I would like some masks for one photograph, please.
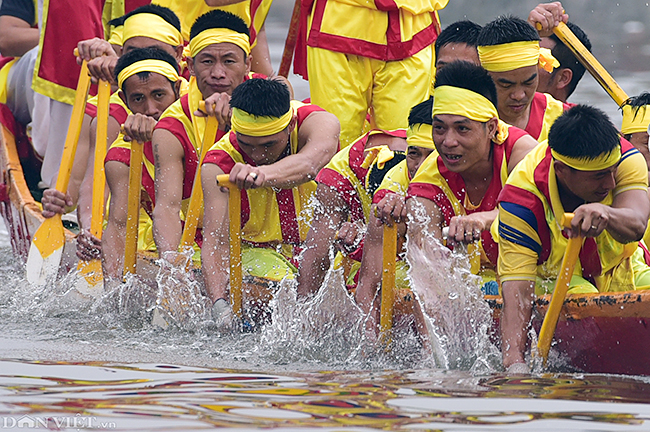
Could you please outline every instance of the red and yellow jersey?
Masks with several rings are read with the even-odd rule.
[[[535,92],[531,106],[529,118],[525,131],[539,142],[545,141],[548,137],[548,133],[555,120],[565,111],[571,108],[572,105],[556,100],[549,94]]]
[[[388,171],[382,181],[379,187],[373,196],[372,201],[375,204],[381,201],[388,194],[394,193],[406,196],[411,179],[408,168],[406,159],[400,162]]]
[[[114,118],[120,125],[123,125],[127,118],[132,113],[119,96],[117,91],[110,95],[109,116]],[[85,113],[95,119],[97,115],[97,104],[98,100],[97,96],[93,96],[88,99],[86,104]]]
[[[241,216],[242,236],[243,240],[253,245],[274,247],[279,245],[288,246],[284,252],[285,256],[291,256],[293,252],[291,248],[296,246],[305,240],[309,227],[309,219],[305,211],[311,197],[316,188],[314,180],[289,189],[259,188],[241,191],[242,212]],[[236,163],[240,163],[257,166],[240,148],[235,133],[231,132],[214,145],[206,155],[204,163],[216,164],[226,174],[230,173]],[[298,150],[298,131],[304,121],[311,113],[324,110],[316,106],[305,104],[292,100],[292,106],[297,116],[297,126],[293,130],[285,156],[296,154]]]
[[[498,271],[501,281],[514,280],[534,280],[538,277],[543,280],[556,279],[568,241],[559,224],[564,211],[560,198],[551,152],[547,144],[543,142],[527,155],[512,172],[499,198],[499,215],[498,226],[499,248]],[[606,230],[597,237],[585,239],[574,274],[581,276],[593,284],[600,292],[634,290],[633,272],[626,262],[636,251],[639,242],[623,244],[617,242]],[[616,173],[616,186],[601,203],[607,205],[612,205],[614,196],[625,191],[636,189],[647,190],[648,182],[647,166],[643,157],[629,142],[621,139],[622,158]]]

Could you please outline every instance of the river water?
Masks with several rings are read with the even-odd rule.
[[[294,430],[447,430],[462,431],[538,430],[605,431],[650,430],[650,378],[571,373],[556,360],[551,373],[536,372],[525,376],[505,376],[501,370],[498,351],[486,336],[489,318],[487,307],[480,302],[476,283],[465,275],[461,256],[427,263],[427,255],[410,255],[427,269],[417,275],[417,284],[434,283],[441,299],[436,310],[423,295],[426,312],[446,322],[446,327],[436,327],[436,343],[431,351],[421,351],[419,341],[407,330],[396,338],[399,342],[389,353],[363,331],[363,317],[344,291],[340,273],[331,273],[321,294],[311,302],[297,303],[290,286],[282,286],[273,305],[273,323],[255,332],[234,335],[217,333],[199,312],[189,320],[163,330],[150,324],[151,310],[143,306],[147,288],[132,284],[130,292],[95,300],[80,300],[69,279],[38,292],[24,281],[24,266],[13,257],[5,230],[0,233],[0,430],[195,430],[212,428]],[[466,16],[481,23],[500,13],[505,5],[529,11],[528,2],[467,2],[451,0],[450,8],[442,13],[443,24]],[[275,5],[267,25],[273,63],[278,66],[291,5],[281,1]],[[616,106],[589,76],[584,79],[571,101],[596,104],[621,123]],[[649,74],[615,69],[620,85],[631,95],[650,88]],[[299,99],[308,96],[308,85],[295,75],[291,79]],[[613,68],[621,52],[606,56]],[[595,51],[608,51],[597,36]],[[574,0],[572,6],[585,8],[587,2]],[[611,51],[622,42],[619,34]]]

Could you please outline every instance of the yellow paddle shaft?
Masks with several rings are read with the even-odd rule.
[[[555,35],[568,47],[585,67],[617,104],[620,108],[629,98],[625,91],[621,88],[607,71],[598,61],[586,48],[574,34],[565,23],[561,22],[554,30]]]
[[[546,361],[559,317],[570,283],[574,270],[582,246],[583,236],[570,238],[562,262],[562,266],[559,274],[556,283],[548,309],[541,328],[538,340],[538,351],[540,356]],[[565,213],[562,218],[561,225],[566,228],[570,227],[571,222],[573,218],[573,214],[569,213]]]
[[[380,318],[380,329],[382,337],[387,345],[390,341],[389,333],[393,324],[393,316],[396,284],[395,282],[397,244],[397,223],[390,226],[384,225],[383,232],[383,261]]]
[[[132,141],[131,144],[129,177],[127,215],[126,235],[125,242],[124,275],[128,273],[135,274],[136,272],[139,217],[141,189],[143,151],[143,143],[136,141]]]
[[[110,84],[106,81],[100,80],[98,86],[97,123],[93,174],[93,178],[91,234],[101,240],[105,205],[104,195],[105,193],[105,179],[104,160],[106,156],[107,148],[107,141],[109,109],[111,91]]]
[[[200,157],[195,176],[187,212],[185,220],[185,224],[179,248],[180,251],[193,245],[198,223],[201,213],[203,202],[203,193],[201,183],[201,166],[204,158],[209,149],[214,145],[218,128],[218,122],[215,116],[208,116],[206,122],[206,126],[201,146]],[[199,104],[199,109],[205,112],[205,104],[203,100]]]
[[[242,268],[241,245],[241,193],[239,189],[235,184],[230,182],[228,173],[217,176],[217,185],[229,188],[229,202],[228,206],[229,222],[230,248],[230,298],[233,311],[237,317],[242,318]]]

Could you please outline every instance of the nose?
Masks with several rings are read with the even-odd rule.
[[[616,177],[616,171],[611,171],[603,180],[602,184],[603,188],[609,191],[613,190],[616,186],[615,175]]]
[[[145,108],[145,115],[158,119],[161,113],[159,109],[158,110],[158,106],[153,99],[149,98],[146,103]]]
[[[518,87],[514,89],[510,92],[510,97],[512,100],[519,101],[525,98],[525,93],[523,89]]]
[[[225,69],[221,63],[219,62],[215,62],[215,63],[210,70],[210,74],[213,79],[221,79],[225,77]]]

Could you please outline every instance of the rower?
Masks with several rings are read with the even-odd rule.
[[[460,60],[480,64],[477,49],[477,39],[481,29],[480,25],[468,20],[463,20],[449,24],[439,35],[436,40],[434,45],[435,59],[435,71],[439,70],[447,64],[451,62]],[[435,81],[435,73],[430,88],[431,94],[433,91],[433,85]]]
[[[526,131],[535,139],[541,142],[546,139],[550,127],[555,119],[570,107],[547,94],[536,93],[539,77],[538,64],[549,73],[560,64],[552,56],[548,50],[539,46],[540,37],[535,29],[527,22],[512,16],[498,18],[484,26],[478,38],[478,50],[481,64],[490,74],[496,85],[498,98],[497,108],[501,120]]]
[[[249,78],[251,62],[248,28],[242,19],[232,14],[219,10],[213,10],[198,18],[191,28],[188,63],[191,76],[188,94],[183,96],[165,111],[157,124],[152,137],[152,151],[145,146],[145,156],[155,167],[155,203],[153,222],[154,236],[159,252],[173,263],[178,258],[176,252],[179,246],[182,232],[181,210],[187,209],[196,171],[199,164],[198,155],[206,124],[205,114],[198,111],[199,101],[205,100],[206,114],[217,117],[219,123],[218,140],[224,135],[230,124],[230,96],[235,88]],[[196,234],[200,248],[201,234],[198,229]]]
[[[250,79],[236,88],[230,102],[232,109],[232,130],[210,149],[205,158],[202,170],[202,182],[205,202],[204,231],[209,234],[204,236],[202,250],[202,270],[208,295],[213,303],[213,318],[221,328],[231,327],[233,319],[228,290],[228,246],[229,242],[228,195],[215,182],[215,176],[225,173],[242,191],[242,238],[244,242],[242,254],[243,268],[247,274],[278,282],[286,277],[292,279],[296,272],[293,262],[296,248],[304,241],[309,227],[306,209],[316,185],[313,179],[338,148],[339,125],[335,116],[314,105],[307,105],[290,99],[288,88],[282,82],[263,79]]]
[[[497,248],[490,234],[490,227],[496,216],[496,201],[509,173],[538,143],[524,131],[501,121],[496,110],[497,93],[490,75],[483,68],[464,62],[457,62],[449,65],[438,74],[435,85],[433,111],[433,139],[437,151],[425,160],[408,187],[407,214],[423,214],[429,217],[408,219],[408,237],[418,245],[422,243],[427,232],[442,242],[442,227],[449,227],[446,245],[451,248],[460,243],[470,244],[478,242],[478,249],[470,258],[472,272],[483,276],[484,282],[493,284]]]
[[[412,107],[409,117],[409,128],[407,132],[407,142],[408,146],[405,159],[388,171],[373,195],[373,209],[370,213],[368,224],[367,233],[364,239],[364,253],[362,257],[359,273],[359,281],[355,294],[356,301],[365,313],[369,313],[373,306],[378,285],[381,279],[383,227],[383,223],[392,224],[397,222],[399,239],[405,239],[406,227],[406,195],[410,182],[423,162],[435,149],[432,137],[432,113],[433,98]],[[396,279],[398,288],[408,288],[405,262],[400,260],[396,268],[397,274]],[[374,316],[374,328],[377,329],[378,317]],[[378,303],[375,310],[378,311]]]
[[[124,244],[127,221],[128,189],[131,144],[133,140],[143,143],[150,142],[155,125],[162,114],[169,106],[178,99],[181,91],[181,82],[178,65],[173,57],[161,49],[153,47],[130,50],[121,57],[115,66],[115,79],[118,83],[120,90],[118,94],[131,112],[124,124],[124,131],[111,146],[106,156],[105,163],[106,178],[111,195],[107,226],[102,237],[103,264],[104,278],[121,279],[123,268]],[[141,198],[142,206],[137,249],[155,251],[152,233],[152,223],[150,217],[152,213],[154,192],[153,183],[153,166],[149,163],[144,163]]]
[[[650,93],[644,92],[637,96],[630,98],[622,108],[623,114],[623,120],[621,130],[623,137],[631,143],[644,157],[650,170],[650,150],[648,146],[649,142],[648,127],[650,124]]]
[[[501,321],[503,363],[506,368],[525,370],[524,356],[534,297],[552,291],[568,241],[558,223],[566,211],[575,213],[570,228],[566,233],[567,237],[586,236],[570,285],[569,293],[598,293],[650,288],[650,269],[644,260],[644,252],[638,242],[644,234],[650,213],[650,201],[647,194],[648,170],[643,157],[630,143],[622,139],[609,119],[601,110],[585,105],[577,105],[558,118],[549,132],[548,144],[542,143],[525,158],[511,174],[499,198],[498,234],[499,238],[498,274],[501,280],[504,304]]]

